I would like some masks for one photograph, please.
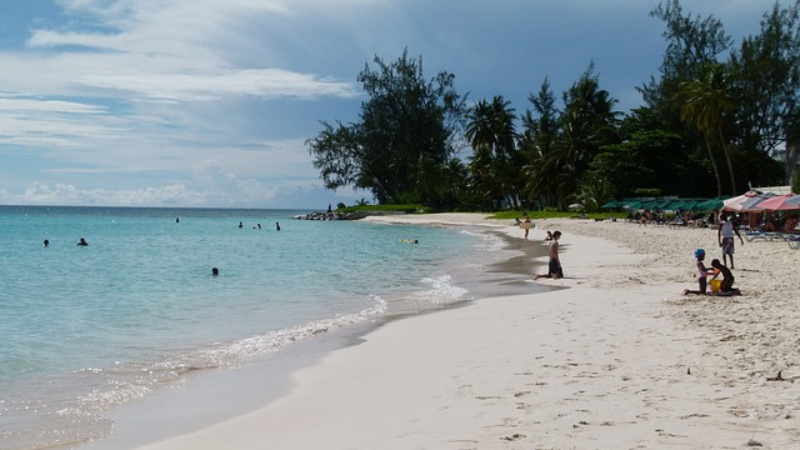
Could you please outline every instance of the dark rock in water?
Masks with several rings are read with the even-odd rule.
[[[367,216],[358,212],[354,213],[325,212],[313,212],[307,214],[294,216],[294,219],[301,220],[330,221],[328,220],[356,220]]]
[[[371,215],[401,215],[407,213],[400,211],[358,211],[346,213],[334,212],[326,212],[321,211],[300,215],[292,217],[297,220],[316,220],[320,221],[335,220],[359,220]]]

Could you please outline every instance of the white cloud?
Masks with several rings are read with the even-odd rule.
[[[229,70],[196,74],[179,74],[129,73],[118,75],[86,75],[75,81],[94,87],[131,92],[151,99],[173,101],[210,101],[219,100],[232,96],[253,96],[267,99],[284,98],[312,99],[321,96],[331,96],[345,98],[351,98],[357,96],[352,84],[319,79],[313,75],[296,73],[278,69],[264,69],[262,70]]]
[[[458,18],[444,3],[413,0],[56,0],[64,15],[32,24],[26,47],[0,51],[0,62],[10,70],[0,71],[0,148],[5,166],[0,168],[0,203],[58,204],[263,206],[292,199],[292,207],[303,194],[319,199],[337,196],[323,191],[303,142],[315,133],[316,119],[334,120],[357,115],[359,90],[352,79],[376,53],[389,62],[407,46],[411,56],[424,55],[427,76],[441,69],[455,72],[460,92],[472,91],[472,99],[501,94],[512,100],[518,112],[524,112],[526,98],[548,75],[557,91],[570,84],[594,57],[604,85],[612,83],[611,94],[632,106],[638,102],[634,88],[656,70],[659,57],[659,23],[645,14],[657,1],[645,5],[639,0],[611,0],[604,2],[533,0],[500,0],[495,3],[460,1]],[[773,0],[699,0],[683,9],[704,14],[713,6],[733,18],[745,17],[756,26],[761,13],[769,8]],[[582,42],[564,45],[578,36]],[[352,198],[369,197],[361,192]]]

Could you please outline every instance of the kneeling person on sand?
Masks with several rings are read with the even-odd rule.
[[[722,264],[718,259],[713,259],[711,265],[718,272],[711,279],[716,279],[721,274],[723,278],[722,279],[719,291],[719,295],[741,295],[739,289],[733,287],[735,279],[730,269]]]
[[[560,261],[558,252],[559,248],[559,241],[561,234],[560,230],[552,233],[552,238],[548,243],[548,253],[549,257],[548,272],[546,275],[536,275],[534,279],[547,278],[552,278],[556,279],[563,278],[563,272]]]

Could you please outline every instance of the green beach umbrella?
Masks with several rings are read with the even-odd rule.
[[[613,200],[601,206],[601,208],[605,209],[618,208],[624,206],[624,202],[622,201],[617,200]]]

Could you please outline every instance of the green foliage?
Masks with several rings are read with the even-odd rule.
[[[660,2],[649,15],[662,21],[666,28],[662,35],[668,44],[659,70],[661,77],[651,79],[650,83],[640,88],[645,101],[649,107],[662,111],[673,120],[677,118],[681,107],[672,101],[681,83],[689,82],[697,78],[698,70],[705,64],[716,61],[718,56],[728,50],[732,44],[732,38],[725,33],[722,22],[710,15],[705,18],[684,13],[679,0],[668,0]]]
[[[689,82],[681,83],[679,92],[675,95],[684,103],[681,112],[681,119],[692,126],[703,135],[718,186],[717,196],[722,196],[721,179],[717,167],[711,145],[712,142],[717,142],[722,149],[727,164],[731,187],[730,195],[736,195],[738,191],[735,180],[735,175],[727,143],[723,133],[728,113],[733,110],[735,106],[730,89],[730,82],[725,65],[714,62],[710,62],[701,66],[696,79]]]
[[[539,214],[572,217],[581,213],[563,211],[571,203],[581,202],[587,211],[596,210],[611,197],[650,196],[710,197],[729,190],[738,195],[746,182],[761,186],[787,183],[800,155],[800,104],[800,0],[782,8],[777,2],[763,18],[759,35],[744,38],[740,49],[734,48],[719,19],[685,14],[679,0],[661,0],[650,15],[663,22],[666,48],[658,73],[639,89],[646,103],[620,120],[614,108],[616,101],[600,84],[592,64],[560,97],[560,109],[547,78],[529,99],[529,109],[521,115],[500,95],[477,102],[468,110],[454,88],[454,76],[444,71],[428,81],[423,76],[421,59],[408,58],[406,51],[397,61],[387,64],[375,57],[375,71],[368,66],[357,76],[369,98],[363,104],[357,124],[323,123],[323,131],[306,145],[327,189],[349,186],[369,191],[380,205],[426,205],[437,210],[488,211],[510,206],[512,215],[524,208],[542,210]],[[463,161],[454,155],[465,140],[474,153]],[[785,148],[785,162],[774,159]]]
[[[561,125],[560,114],[555,105],[555,96],[550,87],[549,80],[545,79],[536,95],[531,94],[528,99],[533,109],[528,109],[523,117],[523,133],[520,140],[520,149],[526,163],[521,170],[524,180],[523,191],[526,199],[532,202],[538,200],[543,204],[552,205],[557,204],[556,179],[557,173],[546,164],[547,160],[556,149],[556,144],[561,133]]]
[[[440,202],[442,175],[454,151],[454,142],[459,139],[463,110],[463,100],[454,87],[454,75],[442,71],[429,81],[424,79],[422,61],[408,57],[406,50],[396,62],[388,64],[378,57],[373,60],[378,70],[373,70],[367,65],[358,77],[370,99],[362,104],[360,122],[350,125],[322,123],[324,129],[317,137],[306,142],[315,166],[319,171],[327,189],[349,186],[370,191],[380,204],[395,203],[402,198],[435,205]]]
[[[605,219],[616,216],[612,213],[586,213],[559,211],[548,207],[546,210],[536,211],[528,211],[510,210],[498,211],[492,214],[490,218],[500,220],[513,220],[521,217],[523,213],[527,213],[532,221],[538,220],[560,218]]]
[[[596,212],[601,210],[601,205],[605,204],[613,199],[614,191],[613,187],[608,180],[594,172],[588,172],[581,182],[580,190],[576,198],[577,202],[583,205],[583,210],[587,212]]]
[[[798,113],[798,90],[800,86],[800,2],[782,9],[777,1],[770,12],[764,14],[761,23],[761,29],[759,35],[743,38],[740,48],[730,55],[730,65],[734,74],[734,87],[739,97],[736,112],[736,122],[740,145],[747,151],[753,150],[772,155],[785,142],[790,131],[796,124]]]
[[[633,196],[635,190],[646,188],[657,188],[665,195],[675,195],[683,197],[697,197],[710,196],[714,194],[712,182],[703,182],[714,178],[706,170],[709,166],[695,159],[694,150],[681,135],[667,130],[659,129],[649,129],[647,110],[642,110],[626,118],[623,127],[629,134],[623,143],[603,147],[592,163],[592,170],[614,187],[614,194],[618,199]]]
[[[800,194],[800,170],[798,170],[794,172],[794,174],[792,186],[792,192]]]
[[[521,163],[518,149],[516,147],[517,132],[514,123],[517,117],[509,102],[496,95],[490,103],[482,99],[467,111],[466,137],[474,151],[469,167],[469,171],[473,189],[480,193],[481,203],[485,206],[492,208],[500,204],[505,200],[518,207],[522,182],[519,169]]]
[[[632,191],[632,195],[638,197],[657,197],[662,195],[661,190],[656,188],[640,188]]]
[[[523,172],[528,179],[526,187],[529,198],[543,195],[547,191],[551,191],[556,202],[562,208],[576,199],[580,189],[580,182],[589,170],[591,162],[597,154],[602,146],[612,144],[618,141],[617,127],[617,113],[612,109],[616,102],[607,91],[600,88],[598,77],[594,72],[593,63],[563,95],[564,110],[559,117],[559,134],[547,138],[552,146],[547,153],[542,155],[531,164],[523,168]],[[547,93],[541,99],[544,105],[547,101]],[[535,136],[530,145],[536,146]]]

